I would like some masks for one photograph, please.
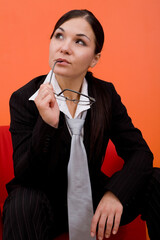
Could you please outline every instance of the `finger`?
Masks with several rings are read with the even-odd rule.
[[[100,217],[100,212],[98,211],[96,211],[92,219],[91,226],[91,235],[93,238],[96,234],[97,225]]]
[[[43,100],[46,96],[50,95],[53,99],[54,97],[54,95],[52,90],[50,89],[44,88],[40,90],[37,97],[39,97],[40,100]]]
[[[47,82],[47,84],[41,84],[40,89],[39,87],[39,92],[43,92],[44,90],[48,90],[48,91],[53,93],[53,88],[51,84],[50,86]]]
[[[50,89],[54,89],[53,88],[52,84],[46,83],[44,83],[40,85],[40,88],[43,87],[41,88],[46,87]]]
[[[53,107],[53,98],[49,95],[45,96],[42,100],[41,98],[38,102],[35,102],[39,110],[40,109],[48,109],[46,108],[51,107],[51,104]]]
[[[110,214],[107,219],[106,226],[105,237],[108,238],[110,237],[111,231],[113,226],[114,218],[114,214],[110,213]]]
[[[101,215],[98,226],[98,239],[101,240],[103,239],[104,235],[105,228],[107,217],[107,215]]]
[[[114,224],[112,232],[114,234],[116,234],[118,231],[120,223],[122,212],[123,211],[120,211],[116,213],[115,217]]]

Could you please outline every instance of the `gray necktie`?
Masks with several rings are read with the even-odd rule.
[[[70,119],[66,118],[69,128],[72,134],[71,149],[69,162],[68,167],[68,206],[69,228],[69,236],[70,240],[84,240],[97,239],[90,236],[90,232],[91,222],[93,215],[93,208],[91,188],[88,166],[87,157],[83,142],[83,137],[82,139],[81,133],[84,123],[84,119]]]

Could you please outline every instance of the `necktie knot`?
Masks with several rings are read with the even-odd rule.
[[[67,122],[71,131],[72,135],[80,135],[84,124],[84,119],[67,119]]]

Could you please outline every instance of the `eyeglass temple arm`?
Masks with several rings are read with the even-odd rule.
[[[51,84],[51,82],[54,70],[55,66],[58,62],[63,62],[59,60],[58,60],[56,61],[55,62],[51,71],[51,76],[50,77],[49,84]]]
[[[95,102],[96,100],[92,97],[86,95],[77,91],[69,89],[65,89],[63,90],[59,93],[55,95],[60,96],[63,92],[68,91],[70,91],[78,94],[88,98],[92,101]]]

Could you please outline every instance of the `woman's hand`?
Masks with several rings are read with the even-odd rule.
[[[112,234],[116,234],[118,230],[121,218],[122,213],[123,211],[123,207],[120,201],[119,200],[112,192],[109,191],[105,193],[98,206],[92,220],[91,227],[91,236],[95,236],[97,227],[98,225],[98,239],[101,240],[105,237],[105,238],[109,238],[112,230]]]
[[[37,96],[35,99],[35,103],[40,114],[42,118],[45,122],[53,127],[58,127],[59,117],[60,112],[59,109],[55,96],[53,92],[53,86],[47,83],[48,84],[43,84],[41,85]]]

